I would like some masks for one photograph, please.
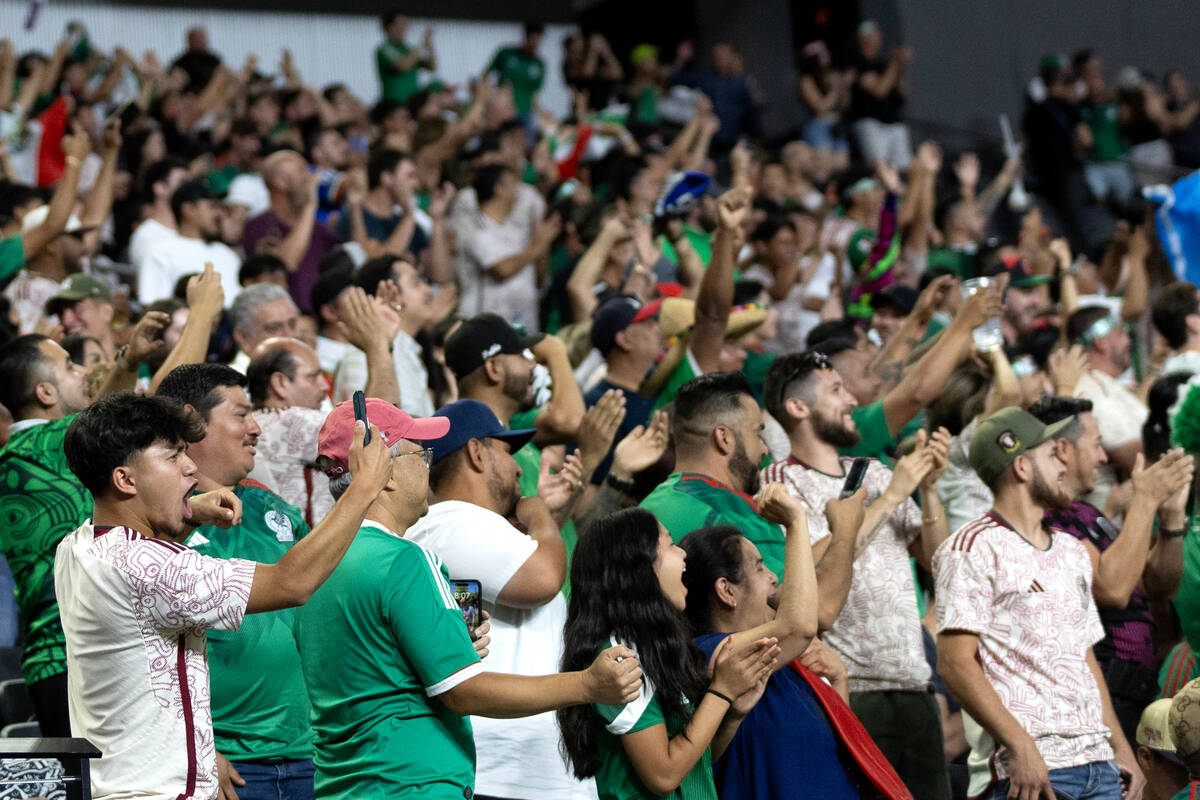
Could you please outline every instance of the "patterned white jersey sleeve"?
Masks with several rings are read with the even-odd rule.
[[[129,561],[124,568],[135,593],[137,607],[163,631],[199,630],[212,628],[220,630],[237,631],[245,614],[256,564],[242,559],[218,559],[203,555],[184,545],[162,540],[147,540],[145,545],[129,549]]]

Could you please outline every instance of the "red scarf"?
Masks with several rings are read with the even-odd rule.
[[[875,744],[862,724],[840,695],[819,676],[801,664],[797,657],[790,665],[809,685],[823,709],[838,739],[852,757],[866,778],[882,797],[892,800],[913,800],[912,796],[894,769]]]

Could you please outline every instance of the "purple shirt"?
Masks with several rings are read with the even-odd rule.
[[[303,311],[312,312],[310,294],[318,276],[318,265],[322,258],[341,241],[329,227],[320,222],[316,222],[307,248],[296,271],[289,274],[288,279],[289,292],[297,306]],[[243,245],[247,255],[277,247],[292,229],[278,218],[271,209],[249,219],[246,223],[243,236]]]
[[[1102,665],[1113,659],[1137,663],[1157,672],[1154,642],[1155,624],[1149,603],[1139,582],[1132,592],[1128,605],[1122,609],[1098,607],[1100,617],[1106,633],[1105,639],[1093,648],[1098,661]],[[1075,501],[1068,509],[1047,511],[1044,517],[1045,526],[1068,534],[1081,541],[1090,542],[1101,554],[1113,543],[1118,533],[1116,527],[1095,507],[1083,501]]]

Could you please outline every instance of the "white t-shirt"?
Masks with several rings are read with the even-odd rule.
[[[1052,770],[1112,759],[1110,731],[1103,721],[1100,691],[1085,659],[1091,647],[1106,636],[1092,595],[1092,564],[1083,544],[1067,534],[1050,532],[1051,545],[1042,552],[991,512],[961,528],[939,546],[932,563],[937,589],[937,631],[962,630],[979,636],[977,661],[1005,707],[1033,739],[1048,769]],[[985,735],[971,758],[986,758],[996,778],[1005,778],[1008,753]]]
[[[262,429],[257,441],[254,467],[249,474],[250,478],[263,484],[275,492],[285,501],[301,510],[310,526],[315,526],[326,516],[334,504],[327,476],[314,466],[317,456],[318,434],[330,410],[327,406],[320,409],[293,407],[285,409],[259,409],[252,416]]]
[[[185,545],[161,539],[149,539],[128,528],[94,528],[89,520],[58,544],[55,561],[55,590],[66,641],[70,722],[73,734],[90,740],[104,755],[91,766],[93,798],[209,799],[217,796],[217,772],[211,714],[205,630],[237,631],[245,614],[256,565],[252,560],[208,558]]]
[[[433,416],[435,409],[432,398],[428,390],[428,374],[421,356],[421,347],[414,338],[404,331],[398,331],[392,343],[392,359],[400,394],[399,408],[413,416],[422,417]],[[350,398],[355,391],[364,390],[369,379],[366,354],[353,346],[347,346],[338,364],[334,379],[334,397],[336,402]]]
[[[237,279],[242,259],[228,246],[219,242],[207,242],[201,239],[182,237],[172,231],[172,238],[162,237],[147,247],[143,261],[138,267],[138,298],[144,305],[173,296],[176,283],[184,275],[203,272],[206,261],[211,261],[220,278],[227,306],[241,289]]]
[[[491,615],[490,652],[483,665],[489,671],[527,675],[543,675],[558,672],[563,646],[562,638],[567,606],[561,593],[539,608],[520,609],[498,605],[496,597],[539,545],[495,512],[463,501],[442,501],[431,506],[428,513],[407,531],[404,536],[440,556],[452,579],[479,579],[485,606]],[[594,781],[578,781],[569,774],[558,751],[559,731],[554,713],[546,713],[531,717],[507,720],[471,717],[476,745],[476,792],[481,795],[534,800],[538,798],[596,798]]]
[[[20,320],[19,328],[21,335],[33,332],[37,323],[45,314],[45,304],[61,290],[60,283],[23,268],[2,292],[9,299]],[[52,319],[57,321],[57,315]]]
[[[158,241],[172,239],[178,236],[175,228],[166,226],[152,218],[147,218],[138,224],[131,236],[128,247],[130,264],[139,270],[144,262],[151,247]]]
[[[822,640],[838,653],[847,666],[850,692],[925,689],[931,678],[931,670],[925,658],[919,611],[908,547],[922,533],[921,511],[910,497],[886,517],[872,541],[853,563],[853,577],[844,607]],[[783,483],[789,492],[802,500],[807,511],[810,540],[813,544],[832,535],[825,514],[826,501],[838,498],[853,457],[841,457],[843,475],[828,475],[790,458],[762,470],[762,481]],[[890,484],[891,470],[873,458],[863,479],[867,506],[877,501]]]
[[[1089,399],[1093,404],[1093,413],[1098,424],[1102,445],[1107,452],[1133,441],[1141,442],[1142,429],[1148,415],[1148,409],[1144,402],[1116,379],[1096,370],[1089,370],[1080,377],[1074,392],[1075,397]],[[1106,463],[1100,465],[1096,471],[1096,481],[1093,491],[1083,499],[1102,510],[1105,506],[1108,494],[1117,482],[1116,474],[1111,464]]]

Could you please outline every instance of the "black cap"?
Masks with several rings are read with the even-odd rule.
[[[631,325],[654,317],[659,311],[662,305],[662,299],[657,299],[644,305],[637,297],[623,295],[607,300],[597,307],[593,315],[590,336],[591,344],[606,358],[614,347],[616,335]]]
[[[892,284],[879,291],[872,299],[873,310],[877,311],[884,306],[891,306],[897,308],[904,315],[911,313],[920,294],[913,288],[897,284]]]
[[[220,199],[221,195],[216,192],[203,180],[189,180],[180,184],[171,197],[171,205],[173,214],[178,218],[184,204],[206,199]]]
[[[541,334],[527,336],[520,332],[497,314],[485,313],[465,321],[446,341],[444,350],[446,364],[457,378],[462,378],[480,368],[488,358],[503,354],[519,354],[535,345],[545,337]]]

